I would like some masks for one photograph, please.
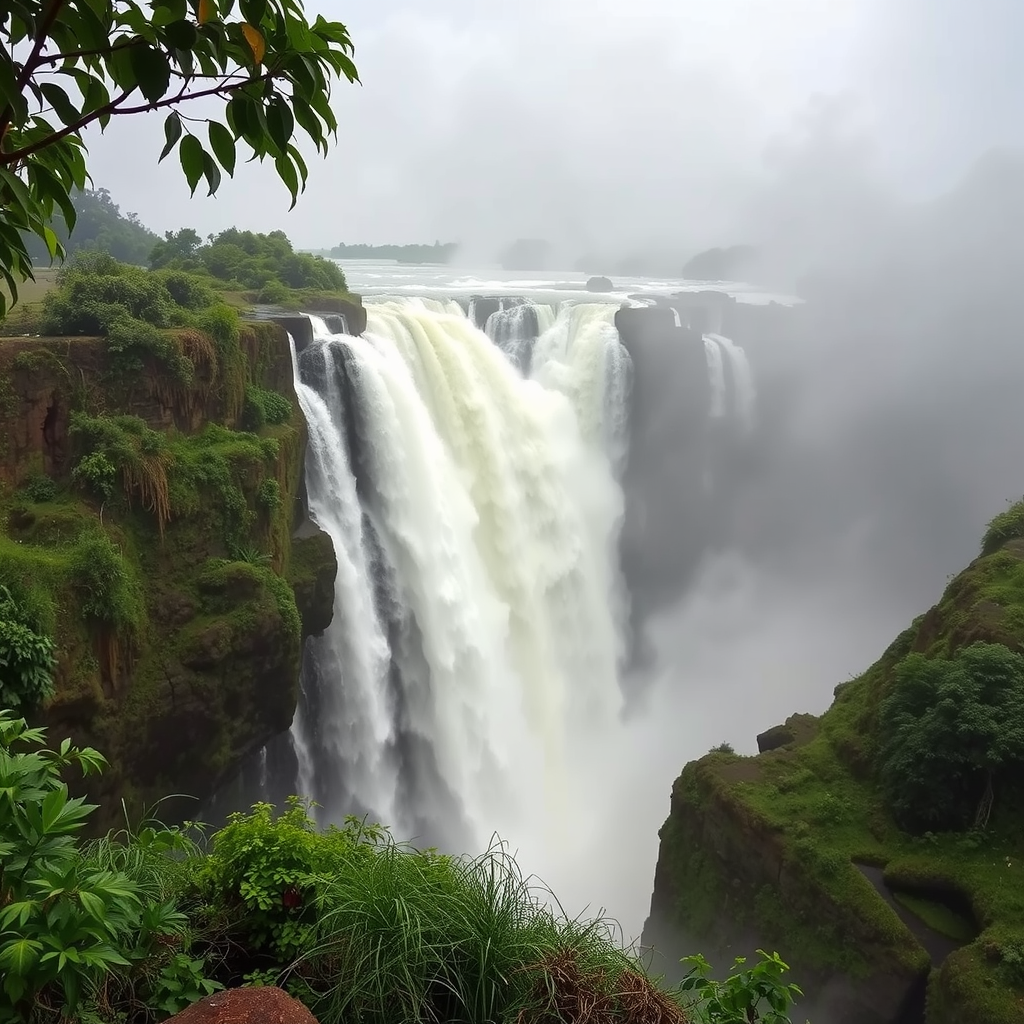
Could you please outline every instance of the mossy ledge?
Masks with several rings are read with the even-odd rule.
[[[236,322],[209,334],[193,329],[164,332],[170,344],[139,362],[125,363],[103,337],[0,339],[0,578],[57,644],[56,692],[35,717],[55,734],[103,749],[112,766],[89,796],[101,802],[100,828],[120,814],[122,798],[136,815],[170,792],[202,800],[253,751],[290,725],[297,699],[303,638],[324,630],[331,622],[336,564],[332,543],[306,517],[302,491],[306,428],[294,391],[287,336],[272,322]],[[161,809],[172,816],[194,814],[198,804],[184,800]],[[275,422],[253,414],[252,395],[263,398]]]
[[[779,951],[807,992],[798,1018],[837,1024],[934,1024],[1020,1024],[1024,1019],[1024,781],[1003,787],[985,832],[908,835],[893,822],[877,780],[879,704],[894,686],[896,666],[911,652],[947,658],[976,641],[1024,648],[1024,503],[996,519],[982,546],[983,554],[951,582],[937,605],[903,632],[864,675],[836,687],[834,705],[818,720],[796,715],[771,736],[782,744],[750,758],[717,751],[687,765],[673,786],[670,814],[663,827],[645,944],[658,950],[655,967],[671,975],[677,958],[699,948],[711,958],[750,955],[758,946]],[[938,931],[967,917],[967,934],[945,931],[961,947],[934,963],[919,939],[922,924]],[[884,868],[884,883],[912,913],[907,925],[857,865]]]

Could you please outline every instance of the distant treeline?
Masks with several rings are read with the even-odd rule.
[[[78,192],[71,198],[78,216],[73,235],[69,237],[66,224],[59,214],[52,221],[53,230],[65,245],[69,255],[79,251],[97,251],[109,253],[121,262],[138,265],[146,264],[154,246],[160,237],[142,225],[135,213],[122,214],[105,188]],[[45,265],[50,263],[50,257],[43,242],[35,236],[30,236],[27,242],[30,253],[37,263]]]
[[[330,250],[330,256],[336,259],[369,260],[394,260],[404,263],[432,263],[443,264],[448,263],[455,253],[458,245],[452,242],[444,243],[437,241],[433,245],[417,244],[395,245],[339,244]]]

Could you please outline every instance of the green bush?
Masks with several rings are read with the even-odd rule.
[[[48,476],[42,474],[38,474],[29,478],[24,485],[25,492],[31,501],[38,503],[50,502],[57,496],[58,490],[56,482]]]
[[[1024,537],[1024,500],[1015,503],[1005,510],[994,517],[989,524],[983,537],[981,548],[981,555],[987,555],[992,553],[1009,541],[1013,539]]]
[[[886,798],[899,824],[911,831],[962,829],[970,826],[985,827],[999,785],[1024,770],[1024,656],[998,644],[974,643],[950,659],[928,659],[920,654],[909,654],[896,668],[895,689],[880,703],[879,718],[881,737],[880,776]]]
[[[700,955],[687,957],[681,962],[690,965],[690,970],[679,989],[693,998],[692,1010],[699,1024],[791,1024],[789,1011],[802,992],[797,985],[784,982],[783,977],[789,969],[776,952],[771,954],[758,949],[759,960],[753,967],[743,968],[747,958],[736,958],[731,972],[724,981],[711,979],[711,965]]]
[[[245,390],[245,399],[243,407],[242,424],[245,430],[256,431],[267,425],[278,425],[288,422],[292,413],[292,406],[289,399],[277,392],[262,388],[254,384],[247,384]]]
[[[262,287],[257,296],[257,301],[261,303],[270,304],[279,304],[287,300],[289,296],[289,289],[282,281],[272,280]]]
[[[53,641],[39,632],[33,623],[28,620],[23,604],[16,601],[8,587],[0,584],[0,710],[9,709],[28,712],[50,697],[53,690],[53,673],[55,665]]]
[[[70,795],[62,775],[77,766],[86,775],[99,772],[106,762],[97,751],[63,742],[57,751],[44,750],[45,730],[28,728],[26,722],[0,709],[0,849],[4,850],[0,863],[0,1021],[29,1023],[53,1019],[78,1020],[79,1012],[122,996],[123,1012],[143,994],[149,994],[155,1010],[167,993],[158,982],[175,959],[173,950],[186,934],[188,919],[170,898],[156,892],[153,869],[166,875],[170,853],[185,852],[179,832],[154,828],[133,837],[131,846],[119,854],[114,840],[84,848],[77,838],[95,806]],[[213,989],[199,977],[194,998]]]
[[[79,605],[86,619],[109,627],[119,636],[127,640],[135,640],[141,631],[146,615],[142,587],[130,563],[107,535],[97,530],[80,538],[71,552],[70,563],[71,579],[79,598]]]
[[[219,300],[207,282],[196,274],[183,271],[169,270],[153,271],[152,276],[162,282],[174,302],[180,307],[190,310],[198,310],[217,304]]]

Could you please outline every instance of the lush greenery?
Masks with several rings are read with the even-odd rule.
[[[1024,656],[1024,550],[1018,527],[1005,514],[990,525],[981,557],[950,582],[938,604],[911,624],[865,673],[837,687],[834,705],[818,720],[796,715],[785,723],[789,741],[753,759],[720,749],[687,766],[673,789],[673,812],[661,832],[661,875],[671,880],[671,892],[657,894],[670,924],[712,944],[733,942],[738,929],[751,927],[764,942],[774,942],[792,964],[798,981],[810,971],[840,972],[866,985],[897,973],[908,982],[928,976],[929,958],[920,944],[863,873],[879,867],[891,896],[927,927],[964,944],[931,972],[927,1024],[948,1024],[963,1019],[1008,1024],[1018,1021],[1024,992],[1024,775],[1021,770]],[[762,861],[750,836],[755,835],[773,852]],[[777,883],[780,859],[789,882],[783,895]]]
[[[997,550],[1005,543],[1010,540],[1024,537],[1024,501],[1018,501],[994,517],[989,524],[982,541],[981,551],[983,555],[989,554]]]
[[[104,252],[123,262],[139,266],[146,265],[154,244],[159,240],[157,235],[145,227],[133,212],[123,216],[106,188],[97,188],[73,193],[71,199],[76,215],[73,238],[61,213],[58,210],[51,225],[68,256],[82,250]],[[28,249],[35,262],[49,263],[51,258],[46,246],[37,236],[28,238]]]
[[[896,667],[894,690],[880,703],[881,744],[879,770],[884,790],[898,822],[913,831],[960,829],[970,825],[983,829],[989,818],[996,792],[1007,778],[1024,777],[1024,657],[1000,644],[976,643],[958,652],[952,659],[928,659],[919,654],[910,654]]]
[[[395,260],[401,263],[418,264],[448,264],[459,247],[457,243],[436,241],[433,245],[422,244],[384,245],[352,244],[340,243],[331,249],[330,254],[334,259],[365,260]]]
[[[310,25],[300,0],[203,0],[193,7],[185,0],[154,0],[145,6],[134,0],[21,0],[4,6],[0,20],[0,271],[11,297],[0,291],[0,316],[33,270],[25,235],[40,237],[51,257],[63,255],[62,244],[51,223],[58,211],[71,232],[78,221],[71,193],[85,188],[89,177],[82,131],[94,123],[104,128],[111,118],[157,110],[167,111],[162,159],[176,149],[186,181],[193,193],[204,177],[211,195],[219,188],[223,172],[233,175],[239,154],[270,161],[295,201],[308,173],[297,144],[299,130],[323,153],[338,127],[330,102],[333,79],[358,80],[346,26],[319,16]],[[200,98],[219,100],[223,118],[183,118],[177,108]]]
[[[402,1021],[634,1022],[638,1024],[684,1024],[686,995],[697,997],[691,1010],[708,1024],[783,1024],[795,990],[781,980],[785,967],[775,955],[721,983],[711,981],[701,957],[680,994],[659,991],[601,921],[567,920],[553,912],[501,847],[473,860],[402,847],[383,829],[350,819],[342,826],[318,830],[304,805],[294,800],[281,815],[264,803],[232,818],[204,849],[181,830],[148,823],[87,843],[80,836],[93,807],[70,795],[64,776],[75,766],[87,774],[99,772],[105,761],[96,751],[64,741],[56,751],[44,749],[45,733],[0,710],[0,1022],[44,1021],[58,1014],[89,1021],[158,1021],[223,985],[279,983],[304,1000],[324,1024],[354,1020],[383,1024]]]
[[[31,711],[52,693],[54,660],[52,639],[40,632],[37,624],[32,621],[31,613],[17,602],[7,586],[0,584],[0,708]]]
[[[265,303],[285,301],[292,289],[306,289],[324,292],[343,292],[346,287],[345,276],[336,264],[319,256],[295,252],[284,231],[275,231],[265,234],[229,229],[211,237],[205,245],[193,229],[188,228],[169,233],[151,249],[150,264],[154,269],[170,268],[209,275],[222,287],[253,291],[257,300]]]

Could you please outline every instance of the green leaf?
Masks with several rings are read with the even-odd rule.
[[[278,175],[288,188],[292,197],[292,202],[289,210],[293,209],[296,204],[299,188],[296,170],[286,152],[275,160],[275,165]]]
[[[17,975],[26,976],[38,960],[42,945],[37,941],[26,938],[19,938],[7,942],[0,949],[0,966]]]
[[[182,126],[180,117],[177,111],[172,111],[165,120],[164,124],[165,140],[165,145],[159,156],[158,163],[163,161],[173,148],[181,136],[182,132]]]
[[[183,18],[166,25],[164,29],[164,37],[175,50],[190,51],[195,45],[198,37],[196,26],[191,22]]]
[[[286,151],[294,126],[294,117],[287,101],[281,94],[276,94],[271,101],[266,110],[266,118],[269,134],[277,149],[281,152]]]
[[[153,104],[158,101],[166,94],[170,79],[170,66],[164,51],[148,46],[138,45],[130,50],[132,67],[138,82],[139,87],[148,101]]]
[[[233,175],[236,159],[235,141],[230,131],[219,122],[211,121],[209,125],[209,137],[210,145],[219,162],[229,175]]]
[[[209,187],[208,195],[214,195],[219,187],[221,180],[221,174],[219,166],[211,155],[204,151],[202,155],[203,163],[203,172],[207,180]]]
[[[51,82],[41,83],[40,88],[44,96],[64,125],[71,125],[78,121],[81,114],[61,87]]]
[[[182,139],[179,149],[179,156],[182,168],[193,196],[197,186],[204,173],[203,149],[198,139],[193,135],[189,134]]]

